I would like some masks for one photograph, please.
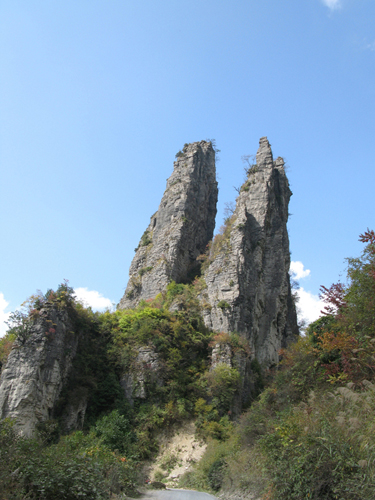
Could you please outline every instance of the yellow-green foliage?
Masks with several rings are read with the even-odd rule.
[[[205,388],[205,398],[199,398],[195,404],[195,413],[197,417],[196,423],[197,433],[201,438],[205,439],[214,438],[220,440],[227,440],[233,431],[233,425],[229,418],[232,412],[231,410],[235,396],[238,394],[241,378],[237,369],[222,363],[219,364],[211,371],[204,373],[201,378],[202,384]]]
[[[375,386],[369,383],[365,390],[355,391],[347,387],[341,387],[332,393],[311,393],[309,398],[287,412],[274,417],[271,429],[258,440],[258,445],[264,454],[266,463],[273,483],[273,498],[289,499],[316,498],[372,499],[375,486],[375,475],[374,458],[375,441],[374,434]]]
[[[208,372],[206,376],[208,385],[209,391],[217,408],[222,412],[229,411],[232,403],[234,394],[239,390],[240,384],[240,375],[237,369],[231,367],[224,363],[219,363],[213,370]]]
[[[222,251],[230,249],[230,237],[233,226],[236,219],[235,213],[224,220],[224,224],[220,227],[219,232],[214,238],[210,247],[209,259],[212,260]]]
[[[225,414],[238,382],[238,373],[231,369],[226,373],[217,372],[207,376],[212,333],[206,328],[201,317],[197,297],[202,284],[197,280],[191,285],[171,283],[165,292],[153,300],[143,302],[137,309],[113,312],[95,313],[75,301],[72,289],[65,283],[55,292],[51,290],[45,295],[39,294],[29,300],[25,314],[15,320],[13,330],[5,338],[7,342],[28,329],[45,305],[56,307],[67,311],[73,330],[70,335],[78,335],[79,344],[69,379],[54,410],[55,419],[38,426],[41,442],[30,448],[28,442],[15,437],[10,428],[6,431],[2,450],[5,467],[0,472],[0,490],[6,491],[7,497],[17,500],[32,491],[36,498],[43,489],[46,498],[106,498],[113,487],[118,492],[119,488],[131,486],[133,464],[157,452],[156,437],[160,429],[176,421],[193,417],[194,405],[200,398],[211,410],[205,413],[202,422],[207,425],[206,435],[226,440],[232,431],[232,424]],[[123,374],[131,372],[140,348],[150,346],[158,356],[158,377],[162,379],[162,385],[146,374],[150,367],[144,366],[147,397],[146,401],[136,398],[132,408],[126,401],[119,380]],[[77,432],[62,438],[60,425],[66,403],[86,397],[88,402],[85,420],[85,434]],[[6,457],[10,457],[17,442],[28,450],[22,482],[9,475],[21,463],[17,449],[15,458],[6,463]],[[0,345],[6,354],[9,350],[5,341]],[[177,306],[178,312],[169,312],[170,305]],[[222,383],[225,389],[222,394],[218,388]],[[69,495],[65,497],[61,492],[65,488]],[[67,478],[61,478],[64,470]],[[35,479],[31,485],[31,474]],[[82,493],[78,493],[81,483]]]
[[[210,347],[213,348],[216,344],[223,345],[229,345],[232,353],[234,356],[238,353],[243,353],[246,357],[250,357],[251,351],[249,345],[245,338],[241,336],[235,332],[225,333],[227,332],[220,332],[215,334],[214,334],[210,343]]]
[[[185,485],[204,488],[214,492],[219,483],[223,488],[236,487],[264,493],[268,499],[289,500],[319,499],[372,500],[375,489],[375,383],[365,380],[359,385],[350,382],[346,385],[332,385],[329,381],[316,379],[313,374],[319,373],[320,365],[313,366],[318,357],[310,356],[313,346],[307,339],[290,348],[288,361],[281,369],[275,380],[241,418],[234,430],[229,433],[226,440],[219,440],[212,432],[208,450],[202,461],[184,480]],[[204,414],[207,423],[214,407],[199,399],[196,404],[198,419]],[[210,482],[209,470],[219,460],[226,465],[220,468],[220,481],[215,483]],[[310,389],[302,388],[298,382],[299,375]]]
[[[210,264],[219,253],[223,252],[227,254],[231,247],[230,244],[230,240],[231,232],[233,228],[236,218],[235,214],[232,214],[224,219],[224,224],[220,228],[218,233],[214,237],[207,247],[206,252],[202,254],[197,257],[197,261],[201,263],[201,272],[203,273],[206,271]],[[219,269],[218,272],[222,272]]]
[[[229,439],[224,440],[211,439],[208,443],[207,449],[201,461],[195,465],[193,469],[182,477],[180,481],[180,486],[193,489],[204,490],[215,493],[221,488],[225,490],[250,491],[254,495],[260,495],[265,490],[267,483],[267,478],[262,470],[263,465],[259,450],[244,445],[243,440],[243,436],[239,433],[238,428],[231,432]]]
[[[169,400],[168,392],[173,393],[173,397],[185,397],[189,390],[197,379],[196,375],[205,370],[207,365],[208,347],[211,336],[203,324],[197,325],[180,313],[173,314],[166,309],[159,309],[147,306],[141,309],[121,311],[117,311],[118,323],[118,329],[113,332],[113,346],[110,351],[118,357],[120,365],[125,369],[129,369],[137,354],[137,349],[142,346],[152,346],[158,354],[163,367],[164,386],[170,387],[161,390]],[[196,330],[193,326],[201,326],[200,330]],[[161,397],[160,390],[158,396]]]
[[[0,500],[11,499],[15,500],[39,498],[45,500],[72,500],[76,499],[103,500],[111,498],[111,493],[119,493],[123,490],[127,491],[131,490],[136,479],[135,468],[131,460],[108,447],[93,433],[86,435],[79,431],[62,438],[59,443],[46,446],[42,441],[23,438],[15,434],[12,423],[8,418],[0,422]]]
[[[202,461],[185,480],[186,484],[213,490],[232,486],[247,489],[270,500],[371,500],[375,497],[375,327],[375,235],[368,230],[362,241],[371,241],[360,259],[349,259],[348,277],[350,282],[346,287],[335,285],[325,291],[332,314],[324,317],[309,326],[306,337],[280,352],[282,360],[272,382],[240,420],[233,432],[238,436],[237,448],[231,447],[233,435],[226,441],[212,440]],[[209,415],[212,409],[198,400],[196,407],[199,414]],[[251,463],[248,472],[249,482],[242,481],[247,460]],[[258,481],[251,474],[256,468]]]
[[[142,302],[138,308],[133,310],[118,311],[114,314],[116,326],[112,328],[112,344],[109,349],[112,357],[116,362],[120,373],[137,370],[137,357],[140,347],[149,346],[157,354],[158,374],[152,377],[150,367],[144,366],[144,382],[147,393],[147,401],[136,401],[133,422],[137,438],[137,450],[140,457],[147,457],[156,450],[155,436],[159,428],[192,415],[194,403],[200,397],[208,398],[207,383],[204,374],[208,368],[209,345],[212,335],[205,326],[200,315],[194,284],[190,285],[178,284],[171,282],[164,293],[152,300]],[[172,304],[178,308],[178,312],[170,312],[169,308]],[[162,384],[158,383],[162,378]]]

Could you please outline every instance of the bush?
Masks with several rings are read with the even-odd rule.
[[[8,357],[12,349],[14,342],[16,338],[16,334],[15,333],[7,332],[0,340],[0,374],[1,372],[3,367],[5,367]]]
[[[230,308],[230,306],[228,302],[224,300],[220,300],[217,305],[217,307],[223,310]]]
[[[328,499],[340,498],[347,499],[370,499],[375,486],[375,471],[372,448],[375,444],[372,418],[375,386],[371,384],[369,389],[361,393],[356,392],[346,387],[339,388],[334,394],[321,395],[311,394],[307,402],[303,402],[274,422],[274,430],[262,436],[259,443],[265,454],[274,487],[274,499],[299,499],[303,498]]]
[[[138,273],[141,277],[145,274],[149,272],[153,269],[153,266],[149,266],[147,267],[141,268],[138,272]]]
[[[238,370],[220,362],[215,368],[206,375],[208,383],[208,387],[213,399],[212,402],[219,412],[222,414],[229,411],[233,402],[234,395],[239,391],[241,378]]]
[[[93,431],[101,440],[103,444],[109,447],[112,451],[116,450],[123,454],[128,454],[130,450],[131,444],[135,441],[135,436],[132,430],[129,420],[125,418],[125,416],[121,415],[118,410],[114,410],[108,415],[101,417],[96,423],[93,429]]]
[[[207,476],[207,480],[210,487],[213,491],[217,492],[221,487],[223,482],[224,476],[224,470],[227,465],[225,459],[221,458],[212,463],[208,471]]]
[[[114,454],[93,434],[85,435],[80,431],[64,438],[57,444],[46,447],[40,442],[15,435],[13,424],[8,418],[0,422],[0,500],[11,499],[37,498],[43,500],[76,500],[80,499],[101,500],[109,498],[112,491],[118,493],[122,490],[132,489],[135,476],[132,465],[125,462],[121,456]]]

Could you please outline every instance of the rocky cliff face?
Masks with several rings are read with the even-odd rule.
[[[288,235],[286,226],[288,217],[288,205],[291,193],[284,169],[284,162],[282,158],[273,159],[271,148],[267,138],[263,136],[260,140],[260,146],[256,156],[256,164],[249,168],[246,182],[242,186],[233,215],[227,219],[225,230],[214,241],[211,247],[210,262],[204,276],[207,286],[201,297],[206,325],[213,330],[227,332],[235,331],[246,338],[252,351],[252,355],[267,366],[275,365],[278,361],[278,352],[280,348],[287,345],[298,333],[296,314],[291,294],[289,274],[290,259]]]
[[[170,281],[183,282],[187,280],[190,274],[194,277],[194,268],[196,264],[196,257],[204,252],[206,246],[212,237],[215,225],[216,207],[218,191],[216,179],[215,160],[215,152],[210,142],[203,141],[186,145],[178,155],[174,165],[174,170],[167,182],[167,187],[162,199],[158,210],[152,217],[149,225],[142,237],[129,271],[130,277],[125,293],[119,304],[119,309],[135,307],[143,299],[153,298],[159,293],[164,290]]]
[[[72,324],[66,311],[61,311],[56,307],[47,305],[40,312],[31,329],[30,334],[24,343],[16,343],[11,352],[0,379],[0,418],[10,417],[15,419],[16,429],[25,436],[32,436],[38,423],[45,421],[52,417],[55,404],[68,377],[78,345],[78,336],[72,332]],[[82,407],[83,415],[75,415],[72,408],[69,417],[69,428],[75,428],[77,417],[83,421],[85,407]]]

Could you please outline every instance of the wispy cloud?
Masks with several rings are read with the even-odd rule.
[[[292,277],[297,280],[304,278],[310,275],[310,271],[309,269],[305,269],[303,263],[299,261],[292,261],[290,265],[290,270],[289,272]]]
[[[341,0],[322,0],[322,3],[326,6],[331,10],[336,10],[342,7],[342,5]]]
[[[3,337],[6,332],[8,327],[4,322],[8,320],[10,313],[11,312],[5,312],[5,311],[9,304],[10,303],[5,300],[4,294],[0,292],[0,337]]]
[[[75,288],[74,290],[76,298],[86,306],[90,306],[93,310],[97,311],[101,311],[107,309],[112,309],[113,304],[111,300],[105,297],[97,291],[93,290],[89,290],[83,286],[79,288]]]
[[[375,41],[374,41],[370,43],[365,43],[364,48],[364,49],[372,51],[375,51]]]

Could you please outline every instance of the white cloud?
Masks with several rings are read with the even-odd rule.
[[[297,309],[298,321],[304,320],[307,325],[320,317],[325,305],[320,299],[318,295],[315,295],[301,287],[293,292],[298,296]],[[293,279],[298,280],[308,277],[311,273],[310,269],[305,269],[304,264],[299,261],[291,261],[289,273]]]
[[[86,306],[90,306],[94,310],[104,310],[108,308],[112,310],[112,301],[109,299],[102,296],[98,291],[93,290],[89,290],[86,288],[82,287],[80,288],[75,288],[74,291],[76,298]]]
[[[323,4],[328,7],[328,8],[332,10],[337,10],[335,9],[341,8],[341,0],[322,0]]]
[[[11,312],[5,312],[5,310],[9,304],[10,303],[5,300],[3,293],[0,292],[0,337],[3,337],[6,332],[8,328],[6,324],[4,322],[8,320],[10,313]]]
[[[308,269],[304,269],[304,266],[302,262],[298,261],[292,261],[290,265],[290,269],[289,272],[293,279],[298,280],[306,277],[309,276],[311,271]]]
[[[297,304],[298,314],[298,320],[304,319],[308,324],[322,316],[321,312],[325,305],[319,298],[319,296],[307,291],[301,286],[296,292],[299,299]]]
[[[371,42],[373,43],[366,43],[365,48],[366,49],[371,51],[375,51],[375,41]]]

